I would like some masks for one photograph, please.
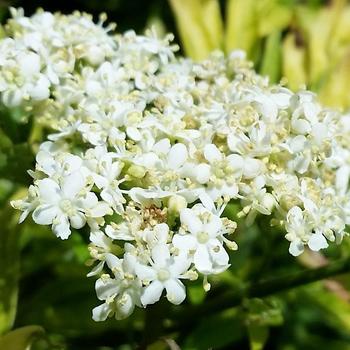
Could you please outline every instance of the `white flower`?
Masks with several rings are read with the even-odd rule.
[[[100,159],[97,168],[98,173],[92,173],[92,176],[97,187],[102,190],[100,195],[102,199],[108,203],[119,214],[123,212],[123,204],[126,202],[119,187],[120,184],[123,180],[119,178],[124,164],[119,161],[120,160],[113,159],[113,154],[107,153]]]
[[[55,144],[51,142],[44,142],[41,146],[39,151],[36,156],[36,169],[43,172],[50,177],[60,178],[60,177],[69,175],[74,172],[79,171],[82,166],[83,161],[80,157],[69,153],[64,152]]]
[[[67,239],[71,232],[70,226],[76,229],[82,228],[86,222],[86,215],[95,218],[102,217],[111,211],[106,203],[100,202],[94,193],[86,191],[86,180],[80,172],[76,172],[63,178],[60,185],[56,182],[50,179],[44,179],[37,182],[39,197],[39,204],[34,211],[32,215],[35,222],[42,225],[52,225],[53,232],[62,239]]]
[[[35,170],[28,171],[34,180],[26,198],[12,202],[13,207],[22,211],[20,222],[31,212],[35,223],[51,226],[57,237],[68,238],[72,228],[79,229],[87,223],[90,234],[89,250],[94,267],[88,276],[102,274],[96,284],[97,296],[103,303],[92,311],[94,320],[103,320],[113,315],[118,319],[126,318],[135,308],[156,302],[166,288],[167,298],[174,304],[182,303],[186,295],[181,279],[196,279],[201,272],[206,282],[208,276],[222,272],[230,266],[227,249],[237,249],[235,242],[227,240],[226,235],[234,231],[237,224],[222,215],[228,203],[241,206],[237,214],[249,226],[260,212],[285,227],[290,254],[297,256],[307,247],[315,251],[326,248],[330,242],[340,243],[350,222],[349,180],[350,176],[349,116],[321,107],[313,93],[306,91],[295,93],[278,85],[269,84],[268,78],[256,74],[242,51],[235,51],[227,58],[223,53],[215,52],[202,62],[175,57],[170,35],[161,40],[150,30],[143,37],[132,31],[122,34],[111,34],[115,24],[104,26],[105,16],[101,16],[96,25],[88,14],[61,15],[40,11],[26,18],[22,10],[11,10],[13,18],[4,26],[4,37],[0,42],[0,101],[3,109],[18,107],[21,118],[32,117],[37,130],[52,130],[36,155]],[[7,111],[17,119],[17,109]],[[234,216],[236,211],[226,210]]]
[[[265,154],[266,152],[266,147],[270,147],[269,146],[257,144],[247,136],[243,133],[236,130],[234,133],[232,132],[228,135],[227,140],[229,149],[233,152],[234,159],[236,163],[241,165],[242,174],[245,178],[250,179],[254,178],[260,174],[264,171],[264,165],[262,161],[253,157],[256,155]],[[262,137],[263,141],[265,138],[265,133]],[[259,136],[260,137],[259,133],[257,133]]]
[[[301,254],[304,250],[304,245],[307,244],[311,250],[316,251],[329,247],[326,239],[321,232],[313,233],[311,234],[312,227],[309,222],[305,221],[304,214],[299,207],[294,207],[288,212],[287,221],[288,219],[287,230],[287,236],[291,241],[289,251],[293,256],[297,256]]]
[[[255,210],[265,215],[271,215],[272,210],[276,203],[275,199],[272,194],[268,193],[266,187],[266,179],[262,176],[257,176],[249,185],[243,184],[241,186],[241,192],[244,198],[243,203],[249,203],[250,208]]]
[[[191,263],[187,256],[183,254],[172,256],[167,245],[161,243],[152,248],[151,254],[151,266],[145,265],[140,263],[136,265],[136,274],[146,286],[143,291],[141,297],[141,301],[144,306],[155,303],[159,300],[164,289],[166,289],[166,298],[172,303],[177,305],[183,302],[186,296],[185,287],[180,280],[182,278],[186,278],[184,275],[187,271]]]
[[[90,104],[85,108],[92,122],[87,123],[83,123],[78,126],[78,131],[81,132],[84,138],[93,145],[97,146],[106,144],[109,139],[111,142],[122,141],[125,139],[125,134],[119,127],[123,126],[123,119],[126,113],[131,111],[129,105],[123,107],[121,103],[121,108],[114,112],[106,112],[100,109],[99,105]]]
[[[23,212],[20,217],[19,222],[20,223],[22,223],[26,218],[29,214],[31,212],[39,205],[39,201],[37,188],[35,186],[31,185],[28,189],[28,194],[26,198],[24,199],[11,201],[11,204],[13,208],[23,211]]]
[[[304,217],[303,212],[300,207],[295,206],[289,210],[287,216],[287,220],[286,227],[287,233],[286,237],[291,243],[289,249],[290,255],[297,256],[301,254],[304,250],[304,245],[303,241],[308,238],[310,230],[310,224],[306,221]]]
[[[133,160],[135,163],[144,167],[149,171],[153,171],[159,177],[159,181],[165,183],[169,186],[175,187],[176,182],[180,177],[182,168],[187,161],[188,155],[187,147],[182,143],[178,143],[171,145],[169,139],[162,139],[153,145],[152,150],[137,157]]]
[[[150,248],[154,247],[160,244],[166,244],[169,238],[169,226],[165,223],[161,223],[156,225],[151,229],[147,228],[141,233],[140,234],[147,243]]]
[[[193,261],[195,266],[198,271],[204,274],[220,273],[229,267],[229,257],[222,244],[224,240],[223,234],[226,233],[221,220],[217,215],[211,213],[200,204],[197,204],[191,209],[186,208],[181,211],[180,216],[182,227],[188,233],[183,235],[179,234],[174,235],[173,240],[173,245],[181,251],[186,251],[191,257],[193,254]]]
[[[136,305],[141,306],[140,301],[141,283],[135,276],[134,271],[136,264],[136,258],[127,252],[122,260],[111,254],[107,254],[106,259],[107,265],[114,273],[114,278],[107,276],[103,276],[96,281],[95,287],[98,299],[106,301],[104,303],[94,308],[92,312],[94,321],[103,321],[114,313],[116,319],[119,320],[126,318],[132,313]]]
[[[109,237],[101,231],[97,230],[92,230],[89,237],[91,243],[89,246],[89,251],[94,263],[97,260],[101,261],[86,275],[89,277],[97,275],[101,273],[105,264],[105,259],[106,255],[112,251],[115,247],[111,238]]]
[[[277,119],[279,109],[286,109],[289,107],[291,95],[290,91],[287,89],[281,89],[281,91],[274,93],[267,92],[262,93],[261,91],[252,91],[252,92],[249,98],[257,107],[257,109],[262,115],[265,120],[273,122]]]
[[[50,81],[41,71],[41,59],[39,55],[19,45],[16,45],[15,41],[10,39],[6,39],[0,42],[0,70],[4,77],[0,83],[0,92],[2,92],[2,100],[5,105],[9,107],[15,107],[20,105],[25,100],[32,99],[36,101],[47,99],[50,95]]]

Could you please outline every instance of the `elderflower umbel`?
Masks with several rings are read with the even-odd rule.
[[[176,46],[170,44],[172,35],[159,39],[152,30],[141,36],[132,31],[121,34],[113,34],[114,25],[104,26],[105,15],[96,25],[89,15],[76,12],[69,16],[39,11],[31,17],[25,17],[22,10],[12,10],[13,17],[5,27],[5,36],[0,42],[0,97],[5,108],[18,108],[31,117],[49,133],[36,155],[36,169],[29,172],[33,179],[26,198],[12,202],[13,206],[22,211],[21,222],[31,213],[35,223],[52,226],[53,233],[63,239],[87,224],[90,231],[91,276],[98,275],[95,292],[102,303],[93,310],[93,320],[100,321],[112,316],[121,319],[130,315],[136,307],[143,307],[156,302],[164,295],[172,304],[180,304],[186,299],[186,284],[202,277],[204,289],[209,290],[208,277],[222,272],[230,266],[228,250],[236,250],[237,246],[230,236],[238,224],[221,215],[227,204],[234,202],[242,206],[237,216],[245,218],[247,223],[254,221],[257,215],[266,215],[283,226],[291,255],[298,256],[306,247],[315,251],[326,248],[330,242],[340,243],[350,222],[349,180],[350,176],[349,116],[322,107],[313,93],[301,90],[295,93],[280,85],[269,85],[269,80],[256,74],[242,51],[234,51],[227,57],[216,51],[206,60],[198,63],[175,55]]]

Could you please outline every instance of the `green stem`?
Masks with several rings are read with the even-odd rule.
[[[138,350],[142,350],[147,349],[147,347],[158,339],[163,333],[164,324],[163,323],[164,319],[164,315],[168,313],[168,307],[169,307],[168,303],[163,300],[155,304],[148,306],[145,312],[144,328],[143,333],[143,338],[141,343],[138,348]]]
[[[216,298],[213,298],[208,302],[202,305],[191,307],[189,311],[188,307],[184,313],[183,310],[174,310],[173,319],[180,322],[182,327],[186,324],[197,318],[202,317],[208,314],[237,306],[246,298],[264,297],[273,294],[321,280],[331,277],[350,272],[350,258],[337,261],[326,266],[314,269],[309,269],[296,272],[288,275],[266,279],[255,282],[249,282],[234,290],[231,290]]]
[[[0,335],[7,332],[12,328],[16,315],[18,291],[19,269],[19,233],[16,229],[17,225],[17,215],[13,215],[13,208],[6,207],[1,209],[0,216],[1,227],[0,230],[0,306]]]

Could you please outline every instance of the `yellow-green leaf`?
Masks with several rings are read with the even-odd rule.
[[[257,9],[258,25],[258,32],[259,36],[266,36],[274,32],[282,30],[288,26],[291,20],[293,12],[290,6],[283,5],[277,0],[259,0],[256,4]]]
[[[223,22],[220,9],[220,5],[218,0],[201,0],[201,5],[202,15],[201,13],[202,20],[202,24],[204,27],[212,50],[217,49],[223,49],[223,37],[224,31],[223,26]]]
[[[174,13],[177,26],[183,46],[186,55],[196,60],[200,60],[206,58],[211,51],[210,41],[202,22],[203,20],[202,15],[201,0],[169,0],[173,13]]]
[[[350,47],[342,60],[327,76],[320,89],[319,94],[321,101],[326,105],[332,107],[339,107],[350,108],[350,95],[349,91],[350,71]]]
[[[306,52],[305,47],[297,43],[298,38],[295,36],[298,34],[290,33],[285,38],[283,42],[282,49],[282,76],[288,79],[288,87],[295,91],[299,89],[303,85],[307,83],[306,62]]]
[[[248,332],[249,336],[250,350],[262,350],[268,338],[269,332],[269,330],[267,326],[262,326],[253,324],[249,324],[251,325],[248,325]]]
[[[256,4],[256,0],[228,0],[226,12],[227,20],[226,24],[225,45],[226,52],[230,52],[234,49],[242,49],[248,52],[248,57],[251,57],[252,51],[257,39],[257,22],[255,10]]]
[[[41,337],[44,333],[44,329],[40,326],[32,325],[33,326],[28,326],[16,329],[6,334],[0,338],[0,349],[7,350],[30,350],[32,345],[34,341]]]
[[[265,44],[264,53],[260,70],[260,74],[269,76],[271,82],[275,83],[279,80],[281,73],[281,31],[275,31],[269,35],[267,39]]]
[[[309,63],[308,65],[310,70],[309,74],[310,84],[311,88],[317,89],[320,85],[325,74],[329,68],[331,55],[329,49],[330,43],[334,40],[333,35],[334,29],[344,8],[345,4],[344,0],[333,1],[331,6],[324,7],[316,11],[302,6],[297,8],[296,15],[298,24],[302,30],[307,41],[308,49]]]

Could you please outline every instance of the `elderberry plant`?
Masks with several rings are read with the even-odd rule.
[[[114,33],[115,24],[104,26],[105,16],[95,25],[90,15],[77,12],[70,15],[55,14],[39,11],[31,17],[25,17],[22,10],[12,10],[12,17],[5,27],[5,36],[0,42],[0,88],[1,102],[7,109],[19,108],[25,116],[33,116],[37,123],[49,131],[36,156],[35,170],[28,171],[34,180],[25,198],[11,202],[13,207],[22,211],[20,223],[30,214],[37,225],[51,225],[54,234],[61,239],[68,239],[73,229],[88,227],[90,234],[91,276],[98,276],[95,286],[100,305],[93,309],[93,319],[100,322],[111,316],[121,319],[128,317],[136,307],[145,307],[158,301],[164,292],[169,302],[180,305],[186,298],[185,280],[192,281],[202,277],[204,290],[209,290],[208,277],[222,272],[230,266],[228,251],[239,249],[232,236],[237,226],[236,218],[222,216],[228,203],[240,203],[241,209],[236,216],[251,224],[257,215],[269,215],[272,224],[283,226],[291,255],[300,255],[306,246],[315,251],[326,248],[330,242],[341,243],[350,219],[349,183],[350,169],[350,116],[322,107],[313,93],[303,90],[294,93],[282,85],[270,85],[268,78],[256,74],[243,51],[234,51],[227,56],[217,51],[201,62],[174,56],[178,46],[171,44],[172,34],[160,40],[151,29],[144,37],[131,31],[121,34]]]

